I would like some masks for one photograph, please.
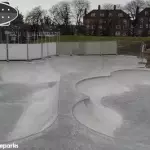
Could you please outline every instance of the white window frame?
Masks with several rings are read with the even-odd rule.
[[[140,29],[144,28],[142,27],[144,26],[140,24]]]
[[[120,31],[116,31],[115,34],[116,36],[120,36],[121,34],[121,32]],[[119,33],[119,34],[118,35],[118,33]]]

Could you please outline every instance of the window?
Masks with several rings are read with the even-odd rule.
[[[91,17],[95,17],[95,13],[91,13]]]
[[[109,17],[112,17],[112,13],[109,13]]]
[[[104,13],[100,13],[100,17],[104,17]]]
[[[147,16],[149,14],[148,11],[145,11],[145,16]]]
[[[140,25],[140,28],[143,28],[143,25]]]
[[[127,36],[126,32],[125,32],[121,35],[126,36]]]
[[[123,29],[127,29],[128,28],[127,25],[123,25]]]
[[[100,21],[99,19],[99,23],[102,24],[103,22],[102,18]]]
[[[120,29],[120,25],[116,25],[116,29]]]
[[[120,31],[116,31],[115,35],[118,36],[120,36]]]
[[[146,28],[148,28],[148,24],[146,24]]]
[[[126,24],[127,22],[126,18],[125,20],[124,18],[123,23]]]
[[[89,28],[91,26],[87,25],[86,28]]]
[[[140,18],[140,22],[143,22],[145,20],[142,18]]]
[[[142,30],[138,30],[138,34],[141,34],[142,32]]]
[[[103,28],[102,25],[99,25],[99,29],[102,29]]]
[[[123,13],[119,13],[118,15],[119,17],[123,17]]]

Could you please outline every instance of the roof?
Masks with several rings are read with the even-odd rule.
[[[130,16],[122,10],[121,9],[111,10],[102,9],[98,10],[99,9],[95,9],[91,11],[84,16],[85,17],[91,17],[91,13],[95,13],[96,15],[96,17],[101,17],[99,15],[100,13],[104,13],[105,17],[109,15],[109,13],[123,13],[125,17],[126,18],[130,18]]]
[[[150,12],[150,7],[146,7],[146,8],[142,10],[139,14],[140,15],[145,15],[145,11],[146,11]]]

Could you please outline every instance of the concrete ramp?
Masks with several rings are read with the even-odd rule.
[[[34,135],[43,131],[47,128],[54,122],[57,117],[59,87],[60,75],[47,63],[37,63],[17,63],[5,64],[1,66],[0,65],[1,69],[0,100],[0,143],[3,143],[16,140]]]
[[[137,142],[143,142],[148,143],[150,132],[150,126],[149,118],[150,114],[149,107],[149,94],[148,90],[150,89],[150,72],[145,70],[141,70],[135,69],[137,70],[125,70],[113,72],[111,76],[105,77],[101,77],[86,79],[81,81],[77,83],[76,87],[79,92],[83,93],[89,97],[89,98],[81,101],[74,106],[73,111],[76,118],[79,122],[92,129],[102,134],[115,138],[120,138]]]

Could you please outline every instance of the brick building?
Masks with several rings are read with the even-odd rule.
[[[130,16],[122,10],[120,9],[116,9],[116,5],[114,5],[114,9],[113,10],[109,10],[101,9],[100,5],[99,4],[98,9],[90,11],[88,14],[86,10],[85,9],[85,14],[83,18],[83,23],[85,27],[87,36],[88,35],[95,35],[112,36],[128,36],[130,35],[130,31],[131,23]]]
[[[150,8],[145,8],[145,9],[138,13],[137,16],[137,24],[135,28],[136,35],[139,36],[150,36]]]

